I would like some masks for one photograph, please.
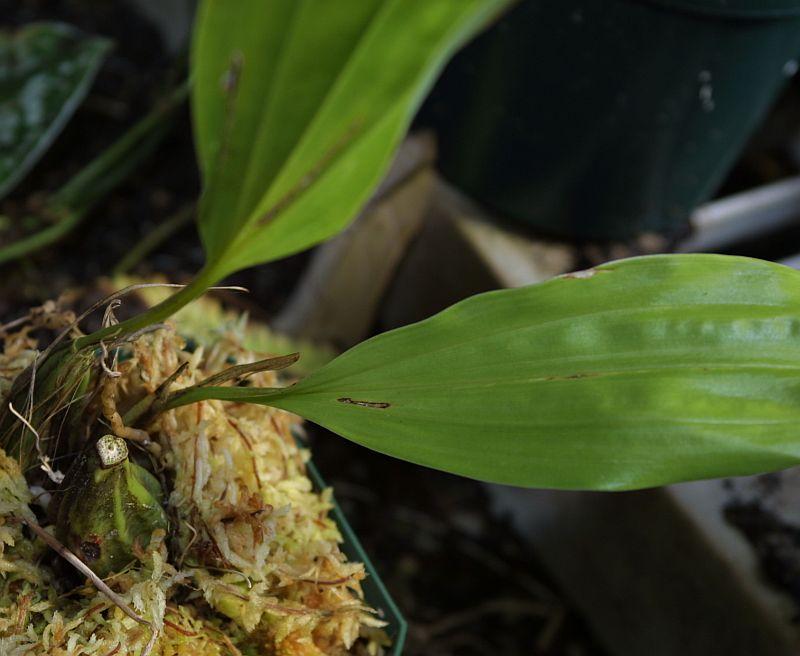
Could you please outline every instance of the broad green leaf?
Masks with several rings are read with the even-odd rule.
[[[338,232],[353,218],[382,176],[419,103],[450,54],[507,4],[509,0],[335,0],[206,0],[201,4],[194,34],[192,64],[195,138],[205,186],[199,224],[209,263],[220,275],[300,251]]]
[[[425,321],[375,337],[350,350],[293,387],[269,392],[236,387],[204,391],[208,395],[264,403],[295,412],[367,447],[417,463],[479,479],[524,486],[610,490],[640,488],[693,479],[749,474],[785,468],[800,462],[800,272],[772,263],[745,258],[710,255],[648,256],[619,261],[529,287],[487,293],[466,300]]]
[[[65,24],[53,23],[30,24],[16,33],[0,33],[0,198],[8,193],[34,165],[58,135],[86,94],[111,45],[107,39],[88,36]]]

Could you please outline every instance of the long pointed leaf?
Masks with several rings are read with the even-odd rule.
[[[410,461],[480,479],[525,486],[614,490],[639,488],[701,478],[748,474],[800,464],[800,272],[776,264],[744,258],[709,255],[648,256],[621,261],[525,288],[492,292],[466,300],[425,321],[380,335],[352,349],[293,387],[269,391],[221,388],[218,397],[269,404],[295,412],[365,446]]]
[[[313,245],[342,229],[355,215],[382,176],[421,99],[450,54],[510,0],[336,0],[239,0],[235,3],[207,0],[200,7],[193,48],[193,104],[195,133],[205,190],[199,219],[201,233],[210,264],[222,273],[285,256]]]

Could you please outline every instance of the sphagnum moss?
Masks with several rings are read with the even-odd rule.
[[[113,653],[170,655],[275,654],[286,656],[383,652],[382,623],[364,603],[360,585],[365,575],[363,564],[348,562],[339,549],[340,533],[328,513],[331,507],[330,491],[315,492],[304,470],[309,453],[298,447],[290,431],[298,420],[287,413],[262,406],[206,401],[152,416],[144,427],[152,443],[147,447],[104,435],[108,408],[88,394],[80,415],[96,426],[83,426],[86,438],[61,486],[29,487],[17,460],[0,451],[0,651],[4,655],[106,656]],[[172,391],[194,384],[229,366],[263,358],[243,349],[236,335],[222,335],[211,344],[185,351],[184,339],[168,328],[144,335],[118,353],[113,376],[102,383],[115,385],[114,399],[121,418],[143,397],[156,394],[182,364],[184,369],[169,385]],[[88,564],[146,624],[138,623],[94,587],[74,577],[54,553],[24,527],[25,520],[38,521]],[[36,344],[24,331],[6,337],[4,354],[0,355],[0,393],[6,403],[14,380],[35,358]],[[278,382],[274,373],[254,373],[253,384],[271,386]],[[54,461],[55,469],[67,467],[61,458]],[[93,375],[102,377],[102,367],[95,365]]]

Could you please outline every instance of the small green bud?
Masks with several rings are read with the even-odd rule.
[[[134,545],[138,543],[140,548],[146,547],[154,530],[168,528],[168,522],[162,506],[163,491],[158,480],[144,468],[128,459],[127,445],[122,438],[107,435],[96,442],[94,448],[86,450],[70,471],[63,485],[64,490],[57,506],[56,526],[59,539],[101,577],[121,569],[135,558]]]

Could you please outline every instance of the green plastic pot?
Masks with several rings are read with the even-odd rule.
[[[800,45],[800,0],[526,0],[456,57],[444,74],[428,104],[422,120],[434,123],[440,138],[442,171],[451,181],[501,214],[552,235],[576,239],[623,240],[649,231],[673,236],[685,230],[691,209],[710,197],[787,79],[796,72]]]
[[[392,641],[392,645],[388,652],[388,656],[401,656],[403,650],[407,632],[407,623],[383,583],[334,497],[332,515],[342,535],[344,541],[341,546],[342,550],[349,560],[363,562],[368,576],[362,585],[367,604],[379,611],[381,618],[389,624],[385,629]],[[328,487],[318,470],[310,461],[307,465],[307,473],[318,492]]]

